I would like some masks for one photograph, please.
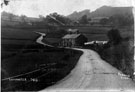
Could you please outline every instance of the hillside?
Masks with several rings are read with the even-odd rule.
[[[90,13],[91,14],[87,16],[90,17],[109,17],[113,15],[120,14],[121,15],[128,14],[132,14],[132,7],[113,7],[107,6],[103,6],[101,7]]]
[[[7,12],[3,11],[2,13],[1,11],[1,18],[4,22],[6,20],[7,21],[11,21],[24,22],[24,21],[27,22],[39,22],[43,20],[41,18],[29,17],[28,17],[24,15],[20,15],[22,16],[17,15]]]
[[[87,15],[89,17],[109,17],[113,15],[119,14],[122,15],[126,15],[124,14],[128,15],[127,14],[131,15],[132,13],[132,7],[115,7],[107,6],[103,6],[99,8],[92,12],[89,12],[87,8],[87,10],[84,10],[79,12],[75,12],[67,16],[69,18],[73,20],[74,18],[74,20],[77,19],[81,18],[83,15]]]
[[[91,10],[87,9],[79,12],[76,11],[69,15],[67,17],[71,19],[72,20],[77,20],[83,16],[84,15],[85,15],[89,16],[90,12],[90,11]]]

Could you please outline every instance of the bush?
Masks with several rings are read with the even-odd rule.
[[[109,41],[108,46],[107,46],[103,49],[101,50],[103,51],[98,51],[101,53],[99,53],[103,59],[104,59],[109,63],[120,70],[124,73],[129,75],[132,76],[134,71],[134,69],[133,62],[134,64],[133,56],[134,54],[133,49],[133,45],[132,47],[133,43],[131,46],[131,42],[132,44],[133,42],[132,38],[122,38],[119,32],[119,30],[115,29],[113,29],[109,31],[107,35],[108,35]]]

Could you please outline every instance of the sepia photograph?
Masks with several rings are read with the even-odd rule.
[[[1,44],[0,48],[1,52],[1,79],[1,92],[34,92],[100,92],[135,92],[135,60],[134,49],[135,45],[134,36],[134,32],[135,0],[1,0]]]

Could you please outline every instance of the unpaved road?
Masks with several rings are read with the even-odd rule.
[[[63,79],[55,84],[55,85],[49,87],[41,91],[45,92],[43,91],[59,90],[112,90],[124,90],[126,92],[131,92],[126,90],[132,90],[132,92],[134,92],[135,90],[135,83],[130,79],[125,79],[125,78],[120,76],[120,71],[115,68],[101,59],[99,55],[95,52],[91,50],[87,50],[81,49],[84,53],[83,54],[80,58],[76,66],[71,72],[68,76]],[[106,91],[104,92],[108,92],[110,91]],[[65,91],[67,92],[69,91]],[[80,91],[82,92],[84,91]],[[90,91],[92,92],[94,91]],[[102,91],[98,91],[100,92]]]
[[[54,47],[54,46],[47,44],[43,42],[42,43],[43,38],[47,35],[44,33],[38,32],[34,32],[36,33],[42,36],[39,36],[39,38],[37,38],[36,42],[40,44],[45,46]]]

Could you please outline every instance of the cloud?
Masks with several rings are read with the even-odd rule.
[[[10,0],[10,1],[9,5],[4,7],[3,10],[9,12],[19,15],[23,14],[24,15],[33,17],[37,17],[40,15],[38,14],[43,15],[44,15],[44,16],[50,13],[57,12],[60,14],[65,15],[67,15],[75,11],[80,11],[86,9],[90,9],[92,11],[104,5],[115,6],[132,6],[134,4],[134,0]]]

